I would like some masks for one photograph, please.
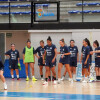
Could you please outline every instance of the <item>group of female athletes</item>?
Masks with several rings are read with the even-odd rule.
[[[86,37],[83,41],[83,44],[81,52],[81,58],[79,61],[79,55],[77,45],[76,47],[75,42],[74,40],[70,40],[70,46],[67,46],[65,43],[64,39],[61,39],[59,42],[60,46],[60,50],[58,53],[56,47],[52,42],[52,40],[50,36],[47,39],[47,43],[46,47],[43,40],[40,41],[40,45],[35,51],[34,47],[31,46],[31,41],[29,40],[27,41],[27,45],[23,50],[23,63],[25,64],[26,74],[26,81],[29,81],[28,70],[28,66],[29,64],[32,70],[32,79],[33,81],[37,81],[37,80],[34,75],[34,69],[35,59],[35,55],[38,59],[38,63],[40,70],[41,80],[44,80],[43,78],[43,66],[45,66],[45,71],[46,69],[45,75],[45,81],[43,83],[43,85],[47,85],[49,80],[50,82],[51,80],[51,78],[54,82],[54,85],[58,83],[59,85],[62,79],[63,81],[64,79],[64,78],[67,72],[68,72],[70,78],[69,79],[70,82],[76,81],[76,72],[77,62],[78,62],[82,63],[82,72],[83,78],[82,82],[92,82],[91,78],[89,78],[90,74],[90,69],[92,62],[92,57],[93,53],[95,53],[95,63],[96,79],[99,80],[100,80],[100,49],[98,41],[96,39],[93,43],[93,45],[95,49],[93,52],[92,45],[91,47],[90,42]],[[20,61],[19,60],[20,56],[19,55],[19,51],[15,49],[15,44],[11,44],[11,50],[8,51],[4,54],[9,57],[9,67],[11,71],[11,76],[13,81],[14,79],[13,71],[16,70],[17,80],[20,80],[19,76],[18,65],[20,65]],[[5,79],[3,75],[4,67],[1,60],[0,61],[0,75],[2,82],[3,80],[4,85],[4,89],[7,89],[7,85],[5,81]],[[56,63],[56,58],[59,53],[60,55],[60,57],[58,65],[58,81],[56,81],[56,73],[55,69]],[[65,66],[65,71],[62,78],[61,77],[61,71],[64,64]],[[52,72],[52,79],[51,77],[51,71]]]

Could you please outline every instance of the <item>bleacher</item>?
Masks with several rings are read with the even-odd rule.
[[[83,12],[82,11],[82,4],[81,0],[60,0],[60,22],[80,22],[82,17],[81,18],[81,14],[83,13],[85,14],[89,14],[85,16],[88,17],[88,16],[93,17],[95,13],[97,17],[95,20],[95,21],[97,20],[98,22],[99,18],[98,18],[100,11],[100,1],[98,0],[99,1],[91,0],[85,0],[84,4],[83,2],[83,8],[84,6]],[[24,23],[30,23],[31,19],[30,21],[31,17],[31,3],[29,2],[23,2],[24,1],[22,0],[9,0],[10,1],[12,1],[11,6],[10,4],[11,10],[11,19],[12,23],[17,23],[15,22],[19,23],[21,21]],[[7,22],[8,18],[7,16],[9,15],[9,7],[7,2],[5,1],[8,1],[8,0],[4,0],[0,0],[0,23],[2,23]],[[47,4],[42,5],[45,7],[46,7],[50,6]],[[22,1],[22,2],[18,3],[20,2],[13,2],[14,1]],[[92,21],[91,17],[89,20],[91,19]],[[1,19],[4,18],[6,19]],[[19,15],[21,16],[18,16]]]

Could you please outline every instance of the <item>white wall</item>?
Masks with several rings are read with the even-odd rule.
[[[6,36],[6,50],[7,52],[10,48],[11,50],[11,43],[14,43],[16,46],[17,51],[18,50],[20,54],[20,58],[22,59],[22,52],[24,47],[25,47],[27,40],[29,37],[29,35],[27,31],[11,31],[13,32],[9,32],[7,33],[12,33],[12,37],[11,38],[7,38]]]
[[[100,30],[96,30],[92,29],[94,30],[31,30],[29,31],[30,35],[31,43],[32,41],[32,47],[33,45],[36,49],[39,45],[39,41],[42,40],[44,40],[46,45],[46,40],[48,36],[51,36],[52,39],[54,44],[57,46],[57,50],[59,51],[59,46],[60,48],[59,44],[59,40],[62,38],[64,38],[67,45],[69,45],[69,43],[70,39],[74,39],[75,41],[75,43],[78,47],[79,51],[79,55],[81,55],[82,42],[84,38],[86,38],[90,39],[91,43],[93,43],[93,41],[97,39],[99,42],[100,44],[100,38],[99,40],[100,36],[100,33],[99,35]],[[37,78],[40,78],[39,71],[38,62],[37,64],[37,59],[36,57],[35,70],[35,74]],[[57,56],[57,65],[59,61],[59,56]],[[64,68],[63,67],[62,73],[64,72]],[[57,71],[57,67],[59,66],[56,66],[56,73]],[[93,55],[93,59],[94,61],[94,57]],[[44,70],[45,72],[45,67]]]

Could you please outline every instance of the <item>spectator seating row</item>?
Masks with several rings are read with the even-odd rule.
[[[83,6],[98,6],[99,5],[100,7],[100,3],[96,2],[91,2],[93,3],[83,3]],[[76,6],[82,6],[82,3],[77,3]]]
[[[100,10],[92,10],[94,11],[88,10],[84,10],[83,13],[100,13]],[[82,13],[82,11],[74,10],[70,11],[67,12],[70,14],[75,14]]]
[[[28,0],[0,0],[0,2],[11,1],[30,1]],[[34,0],[34,1],[35,1],[36,0]]]
[[[31,11],[26,11],[24,12],[11,12],[11,14],[31,14]],[[8,15],[10,13],[8,12],[0,12],[0,15]]]
[[[11,7],[31,7],[31,5],[29,4],[24,4],[22,5],[11,5],[10,6]],[[8,5],[0,5],[0,8],[8,8],[9,6],[10,5]],[[42,6],[46,7],[50,4],[41,4]],[[40,6],[38,3],[37,6]]]

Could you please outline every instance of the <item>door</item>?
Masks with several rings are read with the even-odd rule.
[[[5,59],[5,34],[4,33],[0,33],[0,53],[3,63]]]

